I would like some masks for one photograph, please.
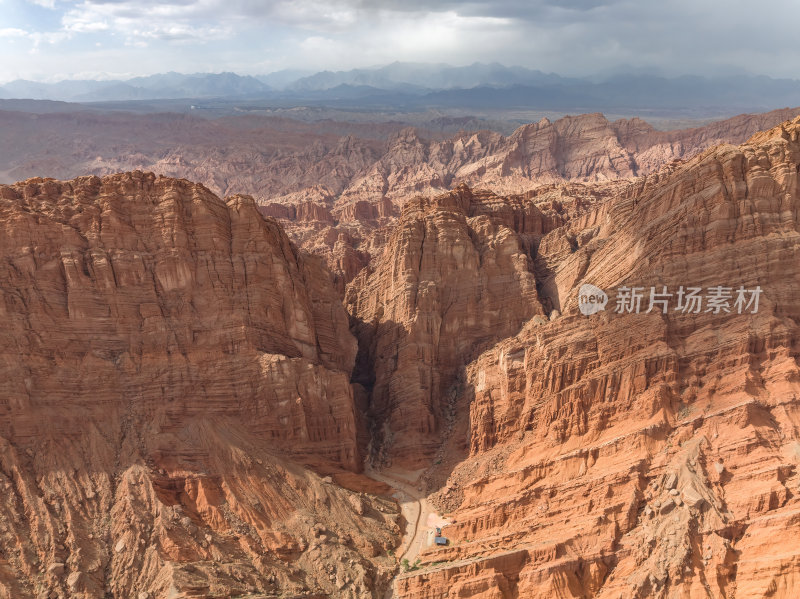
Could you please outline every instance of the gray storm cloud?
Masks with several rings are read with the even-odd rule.
[[[795,31],[800,15],[800,4],[793,0],[742,1],[676,0],[657,2],[622,0],[556,0],[463,2],[404,0],[275,0],[263,1],[241,0],[83,0],[79,2],[46,2],[59,27],[32,17],[12,21],[13,10],[5,12],[8,23],[0,26],[0,47],[10,59],[4,68],[65,70],[77,62],[95,65],[98,71],[112,64],[128,72],[161,63],[161,70],[234,70],[253,73],[292,67],[315,69],[344,69],[404,61],[447,62],[454,64],[495,61],[569,75],[583,75],[640,69],[668,75],[689,73],[722,74],[744,71],[778,77],[799,77],[800,51]],[[165,44],[192,45],[192,50],[165,53]],[[24,0],[2,0],[4,7],[25,6]],[[91,44],[105,49],[104,55],[92,54]]]

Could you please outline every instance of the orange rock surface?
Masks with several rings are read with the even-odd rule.
[[[329,273],[318,259],[298,251],[275,222],[261,217],[252,198],[233,197],[224,202],[200,185],[136,172],[104,178],[86,177],[67,182],[38,179],[0,188],[0,317],[0,379],[2,383],[0,441],[0,597],[152,597],[227,596],[244,594],[361,597],[384,584],[390,565],[384,553],[395,544],[397,509],[392,502],[349,491],[321,478],[319,473],[360,469],[357,416],[349,379],[357,347]]]
[[[437,434],[451,418],[457,373],[481,349],[513,333],[531,316],[541,312],[530,255],[530,242],[524,235],[536,236],[547,224],[545,215],[533,205],[513,207],[493,194],[476,195],[463,186],[452,193],[432,199],[420,198],[407,202],[402,215],[387,242],[382,257],[364,271],[348,286],[346,299],[362,349],[360,369],[354,378],[371,392],[371,419],[380,425],[373,438],[388,459],[409,466],[423,464],[440,444]],[[521,235],[512,228],[515,223],[521,227]]]
[[[719,143],[740,143],[759,130],[771,127],[797,114],[798,109],[784,109],[757,115],[743,115],[696,128],[672,131],[658,131],[640,119],[609,121],[601,114],[569,116],[551,122],[547,119],[520,127],[509,137],[486,131],[466,133],[443,141],[424,140],[413,128],[405,130],[391,140],[384,153],[372,163],[355,172],[347,182],[337,186],[312,185],[266,200],[265,212],[279,219],[289,234],[301,247],[324,257],[343,287],[371,260],[380,256],[388,234],[407,199],[418,195],[433,196],[462,184],[503,194],[531,194],[542,186],[576,182],[592,183],[587,189],[603,188],[598,182],[615,182],[654,172],[673,161],[690,157]],[[337,153],[328,173],[342,173],[341,156]]]
[[[445,440],[445,460],[426,473],[433,499],[455,523],[444,529],[452,544],[425,552],[421,571],[400,576],[399,597],[492,597],[795,597],[800,587],[800,551],[792,540],[800,531],[798,492],[800,485],[800,316],[798,299],[800,240],[800,119],[754,137],[741,147],[720,145],[683,164],[645,178],[543,237],[534,262],[547,277],[539,288],[564,314],[551,321],[532,319],[518,333],[487,350],[466,366],[464,390],[455,409],[461,417]],[[605,311],[587,317],[577,311],[577,291],[584,282],[612,292],[620,286],[699,286],[705,289],[718,285],[763,289],[758,311],[726,311],[667,312],[616,313],[613,296]],[[569,252],[560,250],[559,238],[575,239]]]
[[[465,131],[445,139],[438,132],[399,127],[397,123],[302,122],[284,118],[251,115],[210,119],[171,114],[146,115],[78,113],[32,115],[0,110],[0,133],[9,151],[0,154],[0,182],[36,176],[67,178],[88,174],[103,175],[139,169],[200,182],[219,195],[249,194],[281,223],[296,244],[323,257],[337,278],[336,287],[340,292],[368,262],[378,257],[405,200],[418,195],[434,196],[464,184],[502,194],[524,194],[545,183],[617,181],[654,172],[673,161],[692,156],[718,143],[743,143],[749,136],[798,115],[800,108],[785,108],[761,114],[742,115],[688,129],[660,131],[638,118],[611,121],[597,112],[522,125],[508,137],[492,131]]]

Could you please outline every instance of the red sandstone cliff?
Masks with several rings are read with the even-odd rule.
[[[369,265],[349,284],[344,298],[362,349],[354,378],[371,393],[370,418],[381,427],[373,431],[373,441],[382,453],[373,459],[415,466],[428,462],[440,443],[439,434],[448,426],[458,389],[457,378],[464,365],[483,349],[516,332],[524,322],[536,315],[548,315],[552,310],[551,301],[542,302],[537,289],[533,252],[543,236],[569,220],[571,211],[580,211],[586,199],[575,199],[565,208],[563,196],[547,201],[553,190],[542,189],[536,194],[537,204],[530,198],[502,198],[489,192],[473,192],[463,185],[451,193],[429,199],[421,197],[406,202],[403,212],[385,244],[382,256]]]
[[[395,544],[397,510],[393,503],[340,488],[314,473],[361,469],[357,445],[358,421],[349,379],[357,347],[328,271],[315,258],[298,251],[275,222],[261,217],[252,198],[233,197],[224,202],[200,185],[138,173],[102,178],[86,177],[67,182],[37,179],[0,188],[0,317],[0,378],[2,382],[0,438],[0,597],[179,597],[287,594],[298,597],[368,597],[381,586],[389,566],[384,553]]]
[[[800,441],[800,330],[798,257],[800,253],[800,121],[754,136],[744,146],[718,146],[684,164],[642,179],[621,194],[542,236],[534,262],[541,268],[540,295],[560,305],[564,314],[550,321],[533,316],[517,334],[487,350],[469,364],[440,463],[426,474],[435,501],[455,522],[446,529],[452,545],[423,553],[423,570],[403,575],[398,582],[399,597],[457,597],[794,597],[800,587],[800,552],[791,540],[799,533]],[[723,312],[614,313],[614,298],[605,311],[588,317],[577,312],[577,289],[585,282],[603,288],[695,285],[706,288],[718,285],[763,289],[758,313]],[[573,240],[565,251],[559,239]]]
[[[410,128],[392,139],[382,155],[340,187],[322,187],[315,185],[270,199],[267,212],[277,217],[298,244],[324,257],[343,285],[350,281],[361,268],[380,254],[388,234],[377,230],[391,226],[408,198],[420,195],[431,196],[463,183],[504,195],[529,193],[540,186],[562,184],[567,181],[588,183],[615,182],[654,172],[673,161],[688,158],[712,146],[723,143],[741,143],[759,130],[771,127],[797,114],[797,109],[785,109],[759,115],[744,115],[698,128],[666,132],[658,131],[640,119],[609,121],[601,114],[568,116],[551,123],[547,119],[521,127],[508,137],[487,131],[467,133],[445,141],[426,141]],[[341,172],[339,166],[331,164],[330,172]],[[277,207],[284,204],[297,205],[297,209]]]
[[[755,115],[742,115],[690,129],[660,132],[640,119],[610,121],[600,114],[587,114],[524,125],[508,136],[488,131],[469,131],[445,140],[411,128],[398,131],[398,124],[304,123],[287,119],[246,116],[201,120],[184,115],[67,114],[33,115],[0,111],[0,132],[10,151],[0,153],[0,175],[10,181],[36,175],[68,178],[85,174],[103,175],[138,169],[199,181],[218,194],[249,194],[266,207],[266,212],[279,220],[295,243],[323,257],[337,277],[339,291],[370,261],[380,255],[388,233],[384,228],[393,224],[406,199],[419,195],[433,196],[464,184],[502,194],[522,194],[544,184],[615,181],[651,173],[677,159],[684,159],[719,143],[743,143],[750,135],[798,115],[798,109],[786,109]]]

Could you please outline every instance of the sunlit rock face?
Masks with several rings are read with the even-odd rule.
[[[440,434],[447,426],[458,391],[457,377],[465,364],[482,349],[516,332],[525,321],[543,311],[538,298],[531,254],[532,242],[553,220],[531,203],[511,203],[491,193],[473,194],[465,185],[452,192],[432,199],[420,198],[407,202],[402,215],[387,242],[381,258],[363,272],[347,287],[346,300],[362,350],[355,380],[370,390],[371,418],[376,425],[373,441],[383,454],[380,459],[416,467],[429,461],[441,441]]]
[[[743,146],[721,145],[686,162],[637,181],[629,189],[543,236],[534,261],[546,275],[539,292],[560,306],[561,316],[551,321],[532,317],[517,334],[486,350],[466,367],[464,394],[455,409],[460,418],[446,439],[442,463],[427,473],[434,499],[455,522],[445,529],[451,546],[423,553],[424,572],[404,575],[398,580],[401,597],[733,597],[793,597],[800,586],[800,553],[788,540],[798,534],[800,435],[800,297],[800,189],[800,119],[755,136]],[[650,288],[664,285],[675,294],[681,286],[701,286],[706,303],[696,312],[679,310],[677,294],[671,297],[666,315],[659,304],[648,314]],[[609,293],[606,309],[587,317],[578,310],[578,289],[587,282]],[[620,287],[642,287],[645,297],[639,314],[619,302]],[[762,290],[758,306],[735,303],[738,287]],[[733,289],[724,307],[708,299],[717,285]]]
[[[0,110],[0,132],[6,152],[0,151],[0,181],[9,182],[39,175],[67,179],[87,174],[102,176],[125,171],[142,170],[198,182],[220,196],[249,194],[285,227],[290,238],[301,247],[322,256],[336,276],[336,287],[340,292],[371,259],[379,257],[391,228],[407,200],[419,195],[431,197],[451,190],[461,184],[503,195],[526,193],[543,184],[612,182],[654,172],[673,161],[688,158],[719,143],[741,144],[758,131],[768,129],[799,114],[800,108],[786,108],[761,114],[743,115],[689,129],[659,131],[639,118],[611,120],[600,114],[582,114],[522,125],[510,135],[469,129],[443,138],[440,132],[401,127],[398,123],[346,123],[326,120],[310,123],[279,117],[244,116],[209,119],[178,114],[64,113],[32,115]]]
[[[345,490],[320,478],[320,474],[359,470],[358,421],[350,380],[357,347],[330,275],[318,259],[298,251],[275,222],[261,217],[252,198],[233,197],[224,202],[200,185],[136,172],[103,178],[87,177],[65,182],[38,179],[0,188],[0,318],[0,373],[3,417],[0,426],[0,556],[0,597],[151,597],[228,596],[248,593],[363,597],[385,584],[387,551],[395,543],[397,510],[391,502]]]

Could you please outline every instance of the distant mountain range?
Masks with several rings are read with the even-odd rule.
[[[481,86],[487,86],[501,88],[520,85],[539,86],[557,85],[573,83],[581,83],[581,79],[567,79],[554,74],[549,74],[521,67],[509,67],[496,63],[487,64],[477,63],[469,66],[455,67],[445,64],[405,63],[396,62],[384,67],[333,72],[324,71],[299,78],[285,85],[285,89],[292,91],[315,91],[328,90],[343,85],[360,87],[364,86],[387,90],[399,89],[407,92],[415,90],[424,93],[432,90],[453,89],[468,89]]]
[[[24,80],[13,81],[0,87],[0,98],[54,100],[74,102],[115,101],[243,96],[263,94],[272,88],[252,76],[241,76],[234,73],[206,74],[194,74],[188,75],[172,72],[124,80],[99,81],[95,80],[67,80],[49,84]]]
[[[71,80],[48,84],[23,80],[13,81],[0,87],[0,99],[20,98],[74,102],[78,103],[178,99],[227,99],[260,101],[282,106],[298,104],[418,110],[427,108],[508,109],[518,108],[552,110],[594,111],[670,109],[687,110],[710,108],[737,111],[756,111],[800,104],[800,81],[748,75],[717,77],[688,76],[669,78],[644,74],[614,75],[604,79],[570,78],[521,67],[509,67],[495,63],[453,67],[448,64],[396,63],[381,67],[332,72],[283,71],[255,77],[230,73],[185,75],[175,72],[115,81]]]

